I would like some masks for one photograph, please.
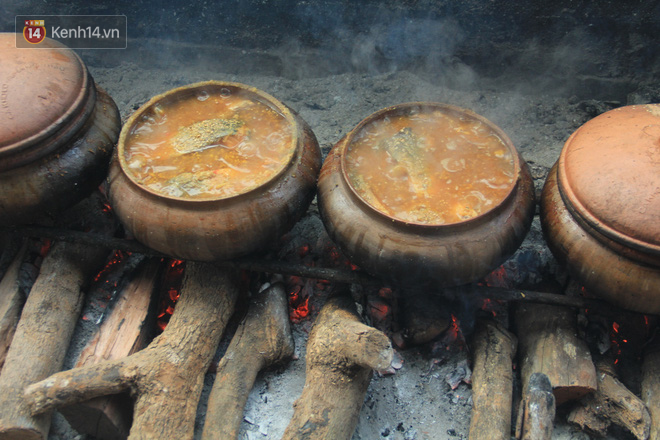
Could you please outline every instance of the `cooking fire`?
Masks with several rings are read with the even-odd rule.
[[[210,439],[563,440],[660,438],[660,342],[657,334],[660,305],[660,66],[654,38],[660,30],[659,5],[544,3],[491,5],[473,0],[451,7],[443,2],[311,2],[160,5],[139,1],[128,12],[119,5],[41,5],[9,5],[9,15],[49,12],[16,22],[0,21],[0,439]],[[52,16],[127,15],[127,49],[82,48],[53,34],[39,42],[33,33]]]

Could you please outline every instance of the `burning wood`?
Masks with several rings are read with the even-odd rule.
[[[472,344],[474,356],[474,362],[472,378],[473,407],[469,433],[470,440],[509,440],[511,436],[511,423],[513,388],[513,379],[512,362],[516,352],[517,340],[515,336],[498,324],[490,320],[480,320],[476,326]]]
[[[152,293],[162,265],[160,259],[152,259],[141,266],[133,280],[122,290],[109,316],[104,321],[93,338],[82,351],[76,364],[77,368],[110,360],[121,359],[144,348],[153,335],[154,315],[151,305]],[[132,418],[131,410],[132,402],[126,393],[100,397],[80,403],[64,407],[59,410],[75,430],[84,434],[90,434],[101,440],[119,440],[127,437],[131,426]]]
[[[84,296],[81,287],[98,269],[107,254],[107,250],[60,242],[55,244],[44,260],[40,273],[27,299],[0,377],[0,438],[14,438],[11,436],[40,439],[46,437],[50,424],[50,414],[43,413],[33,417],[23,397],[23,390],[28,385],[42,379],[59,370],[62,366],[69,343],[81,310]]]
[[[42,414],[58,407],[109,394],[130,390],[135,397],[134,419],[129,438],[133,439],[192,438],[197,404],[202,388],[204,375],[208,368],[227,322],[232,314],[238,291],[233,271],[219,269],[207,264],[189,263],[186,268],[180,299],[167,327],[147,348],[126,358],[61,372],[26,389],[25,399],[33,414]]]
[[[570,400],[575,400],[597,389],[596,371],[586,342],[578,337],[576,315],[574,311],[565,307],[536,304],[519,304],[515,313],[519,342],[522,386],[524,390],[528,387],[532,375],[537,372],[545,374],[549,378],[558,405]]]
[[[451,319],[447,310],[442,305],[436,296],[428,295],[416,295],[403,298],[398,302],[401,304],[402,325],[403,329],[400,336],[396,335],[396,339],[401,345],[410,346],[421,345],[431,341],[448,329],[451,323]]]
[[[278,282],[260,292],[252,301],[247,315],[240,325],[218,367],[218,373],[210,395],[202,439],[237,439],[243,418],[243,411],[249,394],[259,371],[268,366],[290,359],[294,351],[294,343],[290,328],[288,316],[287,296],[283,285]]]
[[[516,439],[521,440],[550,440],[554,429],[555,407],[555,397],[553,393],[551,382],[545,374],[541,373],[533,373],[529,379],[527,388],[525,389],[518,416],[516,431]]]
[[[596,392],[584,397],[568,416],[568,422],[578,425],[582,429],[600,436],[605,436],[607,430],[612,423],[625,428],[640,440],[646,440],[649,436],[651,425],[651,417],[642,400],[627,389],[616,377],[612,361],[603,359],[596,364],[597,370],[598,388]]]
[[[355,429],[368,385],[371,379],[372,370],[385,370],[391,365],[393,353],[389,339],[383,333],[360,322],[353,302],[349,295],[331,297],[320,311],[309,337],[307,348],[306,381],[301,397],[294,403],[294,414],[284,434],[283,439],[350,439]]]

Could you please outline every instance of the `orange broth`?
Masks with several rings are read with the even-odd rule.
[[[152,191],[164,196],[189,199],[221,199],[244,193],[262,185],[281,172],[293,154],[293,128],[285,116],[246,92],[234,91],[225,88],[216,93],[198,91],[195,96],[165,106],[158,103],[136,123],[126,141],[124,150],[125,170],[138,183]]]
[[[493,129],[479,120],[449,110],[431,109],[418,109],[405,115],[385,116],[367,123],[353,138],[345,157],[346,173],[351,185],[362,198],[375,209],[387,215],[406,222],[431,225],[450,224],[465,221],[485,213],[499,204],[510,192],[514,181],[515,165],[511,150]]]

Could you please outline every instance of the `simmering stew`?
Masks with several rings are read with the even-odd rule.
[[[356,134],[348,148],[345,158],[346,173],[350,183],[360,197],[377,210],[387,215],[406,222],[433,225],[451,224],[471,219],[488,211],[499,204],[509,193],[514,183],[515,167],[513,156],[509,148],[493,129],[478,119],[446,109],[427,109],[421,108],[407,114],[383,117],[369,122]]]

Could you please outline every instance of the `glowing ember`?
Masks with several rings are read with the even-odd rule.
[[[161,293],[161,300],[157,316],[157,326],[162,331],[165,329],[175,309],[175,306],[180,296],[180,290],[183,279],[183,275],[185,267],[185,261],[181,260],[171,260],[167,266],[163,279]]]
[[[490,299],[486,299],[485,298],[481,307],[481,310],[491,313],[493,317],[497,317],[497,313],[496,308],[501,305],[501,302]]]
[[[113,255],[106,264],[99,272],[94,278],[94,282],[98,282],[100,280],[118,264],[122,262],[129,253],[125,253],[119,250],[116,250]],[[110,282],[108,278],[104,282],[109,283]],[[115,285],[116,287],[116,280]]]
[[[290,311],[289,315],[291,322],[298,323],[305,319],[309,316],[310,310],[309,301],[314,289],[315,280],[305,280],[296,276],[290,276],[288,279],[287,285],[289,293],[289,301]]]
[[[52,245],[52,241],[49,239],[43,239],[41,248],[40,249],[39,254],[42,258],[46,256],[48,253]]]

